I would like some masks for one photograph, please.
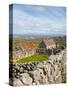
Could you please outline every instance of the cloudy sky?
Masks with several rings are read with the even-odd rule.
[[[38,35],[65,35],[66,33],[66,11],[65,7],[61,7],[47,6],[40,6],[24,5],[14,4],[13,7],[13,34],[21,34],[21,35],[25,34],[29,34],[33,35],[31,34]]]

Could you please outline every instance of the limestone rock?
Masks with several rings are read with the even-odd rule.
[[[23,84],[19,79],[15,79],[13,82],[13,85],[16,86],[23,86]]]
[[[23,73],[22,75],[21,73],[21,78],[20,78],[25,85],[31,85],[32,83],[32,79],[29,75],[28,73]]]
[[[13,67],[13,75],[12,73],[13,76],[13,81],[14,86],[30,85],[36,85],[45,84],[49,84],[62,83],[66,81],[66,54],[64,49],[63,51],[62,51],[56,55],[52,55],[50,56],[48,61],[39,62],[37,63],[38,62],[33,62],[22,64],[15,64]],[[11,74],[12,72],[12,70],[10,67]],[[11,78],[9,79],[11,80]],[[11,82],[9,82],[11,83],[13,82]]]
[[[43,68],[44,67],[43,63],[40,62],[37,66],[37,68]]]
[[[19,70],[21,72],[19,73],[23,73],[24,70],[22,66]]]

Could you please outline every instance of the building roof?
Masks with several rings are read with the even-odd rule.
[[[43,41],[46,46],[49,45],[50,46],[51,45],[55,45],[55,43],[53,39],[44,39]]]
[[[31,49],[36,48],[36,44],[34,43],[26,43],[28,44],[24,44],[20,47],[26,49]]]

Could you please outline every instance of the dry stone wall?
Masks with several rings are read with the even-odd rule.
[[[29,63],[21,64],[14,64],[13,67],[13,75],[12,73],[13,80],[10,76],[10,85],[18,86],[29,85],[34,85],[49,84],[54,84],[65,83],[66,81],[66,50],[64,50],[62,51],[56,55],[52,55],[50,56],[48,61],[38,62]],[[10,70],[11,72],[11,67]]]

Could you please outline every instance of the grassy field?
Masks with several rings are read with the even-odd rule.
[[[35,62],[39,62],[43,61],[48,60],[48,55],[41,54],[37,54],[35,55],[23,58],[17,61],[16,63],[22,63]]]

